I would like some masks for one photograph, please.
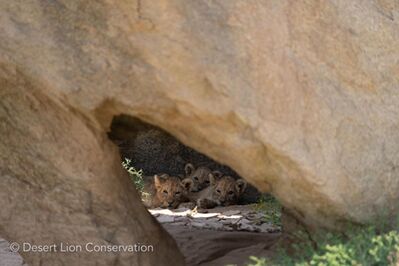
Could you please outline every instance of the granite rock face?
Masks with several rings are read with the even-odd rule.
[[[157,241],[160,254],[156,256],[105,256],[117,264],[161,263],[178,257],[175,246],[141,205],[121,168],[116,148],[106,137],[112,118],[120,114],[130,115],[162,128],[187,145],[231,167],[259,189],[272,192],[297,219],[307,226],[339,229],[347,222],[365,223],[380,217],[393,217],[398,210],[399,182],[399,3],[393,0],[273,1],[105,1],[96,2],[77,0],[53,1],[0,1],[0,122],[0,177],[0,234],[9,241],[84,241],[91,240],[124,243],[135,241]],[[22,254],[29,264],[55,265],[54,260],[73,265],[74,256],[59,256],[53,254],[43,259],[33,254]],[[90,254],[86,264],[107,263],[99,254]]]

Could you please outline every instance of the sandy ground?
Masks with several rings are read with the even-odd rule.
[[[164,228],[174,237],[181,251],[185,257],[187,265],[192,266],[196,265],[207,266],[240,265],[247,265],[249,256],[265,257],[270,256],[270,247],[275,244],[281,233],[264,233],[216,231],[215,230],[190,228],[168,224],[163,224]]]

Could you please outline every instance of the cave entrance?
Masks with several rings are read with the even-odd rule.
[[[278,202],[270,195],[260,193],[257,189],[244,181],[246,187],[228,203],[216,201],[221,206],[201,206],[198,201],[189,197],[180,205],[162,203],[151,201],[157,193],[171,193],[164,187],[157,192],[154,175],[161,183],[172,177],[182,182],[187,195],[198,195],[219,180],[227,176],[231,177],[236,184],[226,190],[224,195],[229,195],[231,189],[241,190],[243,184],[237,180],[243,180],[234,170],[185,145],[167,132],[158,127],[154,126],[128,115],[114,116],[108,136],[119,147],[121,158],[121,163],[128,172],[136,188],[142,197],[143,203],[147,204],[149,211],[175,240],[186,259],[188,265],[211,265],[244,264],[248,263],[248,258],[253,255],[261,257],[267,256],[268,247],[274,244],[280,235],[281,229],[281,208]],[[214,179],[207,179],[203,185],[192,191],[193,182],[205,171],[207,177],[210,173]],[[185,187],[187,179],[192,180],[189,184],[189,188]]]

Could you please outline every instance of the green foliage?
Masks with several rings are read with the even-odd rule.
[[[254,256],[250,256],[249,258],[251,262],[249,262],[251,263],[247,265],[250,266],[263,266],[267,264],[265,263],[267,263],[265,258],[258,258]]]
[[[323,266],[339,266],[343,265],[362,266],[378,266],[395,265],[398,259],[399,249],[399,235],[398,231],[392,231],[385,233],[378,234],[373,227],[368,227],[358,229],[348,230],[349,233],[345,236],[336,234],[328,233],[322,237],[315,240],[317,244],[317,248],[312,245],[309,240],[305,241],[293,246],[295,255],[289,256],[286,252],[282,250],[272,259],[261,259],[250,257],[250,260],[256,262],[256,264],[247,264],[251,266],[264,266],[269,265],[288,266],[292,265],[299,266],[308,266],[312,265]]]
[[[123,160],[122,165],[124,168],[128,173],[135,186],[140,193],[143,193],[144,186],[143,173],[142,169],[138,170],[137,170],[132,166],[131,165],[131,160],[126,158]]]
[[[281,214],[282,208],[281,204],[277,201],[277,199],[272,196],[270,196],[262,195],[258,202],[254,207],[257,212],[261,212],[265,215],[264,220],[264,222],[269,222],[276,225],[281,226]]]

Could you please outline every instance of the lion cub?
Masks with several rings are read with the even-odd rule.
[[[198,192],[205,188],[209,186],[210,184],[209,174],[211,173],[216,177],[221,177],[222,173],[218,171],[211,171],[209,168],[205,167],[201,167],[195,168],[193,164],[189,163],[185,165],[185,180],[188,178],[192,180],[191,189],[190,187],[190,192]]]
[[[247,182],[242,179],[236,180],[230,176],[224,176],[218,179],[211,173],[208,175],[211,185],[205,189],[195,195],[192,192],[189,196],[192,201],[196,199],[197,205],[199,208],[203,208],[207,209],[216,207],[217,206],[227,206],[231,205],[236,204],[240,196],[245,190],[247,186]]]
[[[189,201],[188,197],[187,195],[191,187],[192,181],[190,180],[181,180],[177,177],[173,176],[170,176],[166,174],[160,175],[154,175],[153,180],[145,189],[152,196],[144,203],[147,207],[152,208],[160,207],[173,209],[177,208],[179,204],[185,202]]]

